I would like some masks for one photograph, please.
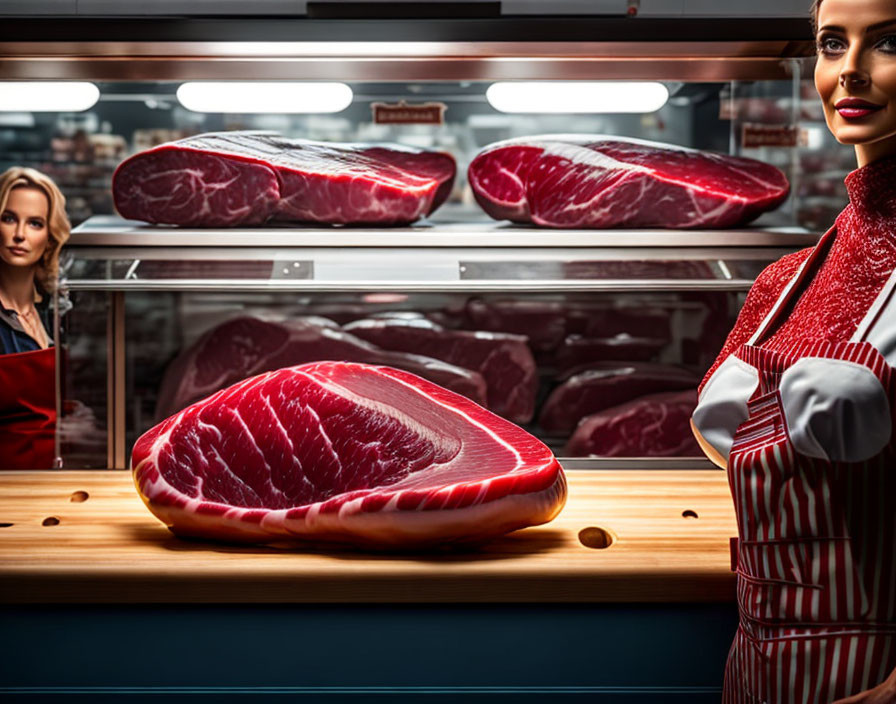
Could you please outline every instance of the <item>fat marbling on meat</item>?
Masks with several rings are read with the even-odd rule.
[[[703,453],[696,441],[690,427],[690,419],[697,402],[697,389],[687,390],[646,395],[582,418],[564,448],[564,454],[572,457],[587,456],[619,457],[678,456],[703,457]]]
[[[562,469],[548,448],[527,432],[461,396],[406,372],[385,367],[337,362],[323,362],[282,369],[249,378],[179,412],[145,433],[134,445],[132,465],[136,486],[147,507],[177,535],[249,542],[269,542],[290,539],[340,542],[375,548],[415,548],[441,544],[476,542],[553,519],[565,504],[566,484]]]
[[[121,163],[113,176],[112,190],[116,208],[123,217],[147,222],[198,227],[225,227],[259,225],[271,220],[340,224],[400,225],[410,223],[432,212],[449,197],[457,166],[451,154],[396,145],[340,144],[286,138],[270,133],[235,131],[198,135],[144,150]]]
[[[544,135],[507,140],[484,147],[470,164],[467,177],[477,202],[491,217],[555,228],[718,228],[739,226],[782,203],[789,193],[789,182],[778,168],[757,160],[647,141],[594,135]]]

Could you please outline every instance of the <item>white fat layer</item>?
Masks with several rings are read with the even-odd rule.
[[[536,492],[509,495],[487,503],[480,503],[453,510],[421,511],[384,511],[352,513],[320,513],[315,506],[302,518],[287,518],[288,509],[267,511],[259,523],[240,519],[249,509],[235,509],[216,519],[218,529],[246,539],[264,542],[284,537],[311,539],[317,537],[347,540],[357,539],[364,543],[385,546],[411,545],[415,542],[436,543],[496,536],[518,528],[545,523],[555,517],[564,505],[567,491],[564,477],[561,473],[552,485]],[[182,534],[207,535],[210,523],[207,518],[177,506],[157,506],[155,512],[166,524],[178,527]]]
[[[358,405],[388,416],[411,428],[414,432],[431,442],[436,442],[443,434],[411,417],[394,407],[359,395],[324,374],[315,373],[318,365],[288,368],[305,377],[315,384]],[[553,457],[547,457],[545,462],[537,466],[525,467],[520,451],[486,425],[458,408],[433,398],[414,385],[392,375],[388,367],[372,367],[377,371],[416,394],[437,405],[445,412],[478,429],[485,436],[510,452],[514,459],[514,465],[501,472],[500,476],[523,470],[536,473],[548,467]],[[143,493],[149,500],[167,490],[183,497],[188,511],[197,509],[200,504],[226,506],[203,497],[193,498],[183,494],[168,483],[160,471],[158,480],[142,488]],[[158,467],[158,458],[175,428],[179,426],[194,404],[178,414],[174,423],[154,441],[150,452],[144,460]],[[246,380],[199,403],[205,404],[220,394],[244,394],[254,386],[264,384],[270,377],[287,370],[276,370]],[[391,494],[387,504],[376,513],[396,512],[399,501],[411,489],[390,491],[386,489],[377,492]],[[361,504],[369,493],[345,503],[337,513],[342,517],[362,513]],[[460,451],[447,462],[429,465],[427,472],[446,468],[463,459],[465,447],[463,442]],[[337,496],[311,504],[304,522],[314,524],[320,514],[321,505]],[[438,494],[446,495],[468,486],[471,482],[459,482],[437,489]],[[471,483],[482,483],[475,503],[482,502],[492,479],[480,479]],[[274,521],[292,508],[267,511],[265,521]],[[258,508],[228,507],[228,513],[238,517]]]

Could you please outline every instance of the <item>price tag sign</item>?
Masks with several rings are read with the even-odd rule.
[[[377,102],[371,104],[374,124],[444,124],[444,113],[447,107],[443,102],[431,102],[419,104],[413,104],[400,101],[394,104]]]
[[[742,127],[741,138],[741,145],[745,148],[753,148],[766,146],[775,147],[796,147],[799,142],[799,129],[794,125],[778,125],[766,124],[744,123]]]

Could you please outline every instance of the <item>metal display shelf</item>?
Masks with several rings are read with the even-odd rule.
[[[210,228],[206,229],[153,225],[112,216],[93,216],[73,230],[70,245],[137,248],[152,247],[388,247],[419,248],[437,247],[470,248],[512,247],[517,248],[588,248],[626,247],[648,248],[767,247],[789,249],[814,245],[819,235],[798,227],[746,228],[715,230],[620,229],[616,230],[552,230],[493,221],[467,222],[424,221],[413,226],[393,228],[371,227],[272,226],[249,228]]]
[[[360,228],[286,227],[215,229],[192,229],[149,225],[107,216],[95,216],[74,230],[70,243],[74,261],[66,276],[69,290],[127,291],[132,290],[352,291],[398,290],[416,292],[466,291],[535,292],[634,290],[747,290],[762,267],[794,249],[815,244],[818,235],[796,228],[689,231],[659,230],[549,230],[490,222],[426,222],[406,228]]]

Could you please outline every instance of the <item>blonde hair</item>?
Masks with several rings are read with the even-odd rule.
[[[54,292],[58,281],[59,265],[59,253],[64,243],[69,239],[71,227],[65,208],[65,198],[54,182],[46,175],[34,169],[25,167],[11,167],[0,175],[0,214],[5,210],[11,191],[16,188],[34,188],[44,193],[49,203],[47,223],[48,233],[48,244],[36,268],[35,277],[39,288],[45,292]]]

